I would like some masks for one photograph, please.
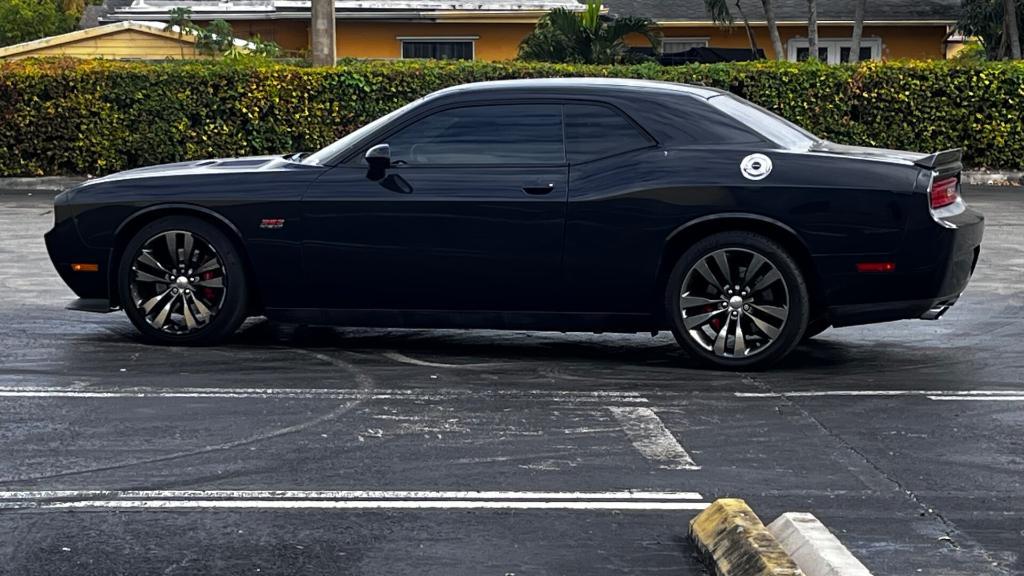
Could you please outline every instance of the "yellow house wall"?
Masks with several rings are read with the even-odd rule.
[[[398,23],[376,22],[342,22],[337,23],[338,57],[375,58],[401,58],[401,43],[396,37],[454,37],[479,36],[475,41],[475,60],[506,60],[516,58],[520,41],[533,30],[533,24],[477,23]]]
[[[110,34],[42,48],[8,57],[13,60],[31,57],[56,56],[67,56],[85,58],[134,59],[158,60],[163,59],[197,58],[197,54],[192,43],[132,30],[124,30]]]
[[[479,60],[507,60],[516,58],[519,42],[534,29],[531,23],[467,23],[338,21],[337,26],[338,57],[392,59],[401,58],[401,44],[397,36],[446,37],[477,36],[475,57]],[[943,41],[946,35],[945,26],[865,26],[864,38],[877,37],[882,39],[882,58],[940,59],[946,56]],[[310,46],[309,22],[302,20],[277,20],[273,21],[231,21],[235,36],[246,39],[258,34],[262,39],[275,42],[287,51],[307,51]],[[710,46],[744,48],[749,45],[742,25],[731,28],[662,25],[661,30],[664,37],[708,37]],[[784,47],[791,38],[807,36],[806,25],[783,25],[780,31]],[[851,37],[852,29],[848,26],[823,26],[818,29],[821,37]],[[756,41],[770,59],[774,56],[767,28],[755,27]],[[641,45],[645,43],[641,37],[629,39],[630,44]]]
[[[888,59],[940,59],[945,57],[945,48],[943,41],[946,36],[945,26],[865,26],[863,33],[864,38],[878,37],[882,39],[882,57]],[[664,38],[681,37],[709,37],[709,46],[727,48],[748,48],[749,44],[745,30],[741,25],[732,28],[708,27],[689,27],[665,25],[661,28]],[[807,26],[780,26],[779,30],[784,49],[788,49],[787,42],[793,38],[807,38]],[[852,36],[852,26],[819,26],[819,36],[823,38],[848,38]],[[775,58],[767,28],[763,27],[754,27],[755,35],[759,48],[763,49],[767,58]],[[630,43],[636,45],[644,45],[644,39],[638,37],[630,39]]]
[[[233,33],[235,37],[247,40],[258,35],[263,41],[274,42],[286,51],[297,52],[309,50],[310,44],[309,21],[299,20],[265,20],[261,21],[230,21]]]

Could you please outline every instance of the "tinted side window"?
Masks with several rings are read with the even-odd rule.
[[[570,104],[565,106],[566,140],[566,152],[570,161],[579,162],[600,158],[645,147],[652,144],[651,140],[632,123],[620,113],[612,109],[597,105]]]
[[[411,165],[448,164],[547,164],[564,162],[561,109],[557,104],[512,104],[463,107],[441,111],[419,120],[388,138],[392,161],[403,161]]]

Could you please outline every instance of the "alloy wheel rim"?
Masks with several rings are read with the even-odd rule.
[[[729,358],[747,358],[760,353],[767,349],[778,339],[789,317],[790,301],[788,286],[775,264],[765,256],[751,250],[739,248],[727,248],[714,251],[704,256],[689,270],[684,279],[679,300],[683,326],[691,339],[702,348],[718,357]]]
[[[227,286],[226,270],[219,255],[209,242],[189,231],[173,230],[159,233],[146,241],[136,254],[132,264],[130,286],[131,298],[137,310],[153,328],[170,334],[185,335],[197,332],[207,327],[222,308]]]

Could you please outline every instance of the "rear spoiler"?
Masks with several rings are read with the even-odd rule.
[[[936,170],[954,168],[958,171],[961,167],[962,153],[962,148],[956,148],[935,153],[924,157],[914,162],[917,166],[931,170]]]

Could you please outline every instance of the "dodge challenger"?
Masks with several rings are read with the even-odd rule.
[[[610,332],[671,331],[686,353],[707,367],[756,370],[781,360],[802,341],[832,327],[941,316],[962,294],[978,262],[984,217],[966,206],[960,194],[961,151],[949,150],[930,154],[842,145],[829,142],[733,94],[703,87],[647,81],[578,78],[484,82],[444,89],[389,113],[314,153],[185,162],[135,169],[84,182],[55,198],[55,226],[44,239],[58,274],[79,297],[69,308],[100,312],[122,309],[146,340],[169,345],[213,345],[227,339],[249,315],[293,323],[371,327],[468,328]]]

